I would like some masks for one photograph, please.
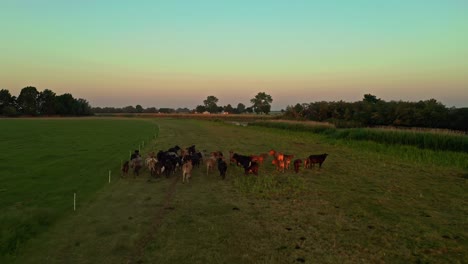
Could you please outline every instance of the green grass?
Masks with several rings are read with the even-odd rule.
[[[260,121],[251,123],[251,125],[283,129],[290,131],[303,131],[326,135],[331,138],[336,139],[356,140],[365,141],[372,141],[392,145],[402,145],[415,146],[424,149],[429,149],[438,151],[443,150],[462,152],[468,153],[468,135],[429,132],[396,130],[365,128],[359,128],[339,129],[325,125],[310,125],[297,123]]]
[[[180,175],[148,181],[147,173],[136,179],[130,178],[120,179],[113,184],[104,186],[75,212],[64,215],[45,232],[37,235],[22,247],[14,261],[20,263],[298,263],[302,260],[309,263],[463,263],[468,259],[467,202],[467,172],[455,164],[430,164],[425,155],[452,155],[457,158],[466,158],[467,154],[443,151],[434,152],[409,146],[391,146],[365,141],[335,140],[319,134],[258,127],[240,127],[217,122],[190,120],[158,119],[159,136],[145,151],[165,149],[174,145],[187,146],[194,144],[201,150],[211,151],[220,150],[226,155],[230,149],[242,154],[259,154],[272,148],[303,158],[310,154],[328,152],[329,156],[321,169],[301,170],[298,174],[288,171],[284,174],[276,172],[269,158],[260,169],[260,176],[244,176],[241,169],[230,165],[226,181],[214,173],[207,176],[204,168],[195,169],[191,183],[182,185]],[[397,154],[407,148],[411,149],[404,155]]]
[[[144,140],[149,141],[154,135],[155,125],[147,121],[129,120],[72,119],[68,120],[59,119],[55,120],[39,119],[34,120],[24,119],[0,120],[0,162],[0,208],[2,212],[0,218],[1,231],[0,236],[0,256],[15,255],[18,249],[28,240],[42,233],[55,223],[57,219],[73,210],[73,192],[78,193],[78,208],[99,189],[108,182],[108,171],[112,169],[114,179],[118,178],[120,174],[119,170],[120,160],[128,159],[128,151],[137,148]]]

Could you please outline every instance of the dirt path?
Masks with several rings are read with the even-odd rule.
[[[138,240],[135,246],[134,252],[131,258],[127,263],[140,263],[142,262],[141,258],[144,253],[144,251],[148,244],[152,241],[165,217],[170,211],[174,209],[171,205],[176,190],[176,186],[180,178],[174,175],[172,181],[168,189],[164,199],[163,205],[159,209],[153,217],[152,223],[146,234]]]

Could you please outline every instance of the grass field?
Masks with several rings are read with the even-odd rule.
[[[115,149],[111,164],[93,163],[86,152],[74,157],[74,161],[84,159],[92,171],[105,176],[88,191],[88,196],[75,213],[70,211],[69,202],[51,204],[55,199],[33,201],[39,209],[39,203],[48,205],[43,208],[63,211],[39,233],[27,241],[16,252],[18,256],[6,258],[9,262],[24,263],[310,263],[465,263],[468,258],[468,204],[467,171],[456,164],[449,163],[441,164],[430,162],[433,155],[453,155],[457,159],[467,158],[467,154],[440,151],[434,154],[430,151],[406,146],[385,146],[372,142],[333,140],[322,135],[260,127],[240,127],[217,122],[191,120],[157,119],[160,135],[144,151],[166,149],[175,145],[186,146],[194,144],[201,150],[211,151],[220,150],[227,154],[230,149],[243,154],[259,154],[273,148],[303,158],[310,154],[326,152],[330,154],[322,169],[301,170],[297,175],[289,171],[284,174],[275,172],[269,159],[261,169],[259,177],[241,175],[242,171],[233,166],[229,167],[227,180],[223,181],[214,173],[207,176],[204,168],[196,169],[190,184],[182,184],[180,176],[149,181],[147,174],[136,179],[128,178],[120,179],[112,184],[106,184],[106,172],[109,166],[119,167],[120,153],[126,154],[129,145],[136,144],[154,133],[154,124],[131,119],[122,123],[133,122],[133,131],[138,128],[140,139],[128,142],[128,132],[122,126],[114,129],[115,138],[109,139],[82,132],[77,140],[94,143],[96,148]],[[8,210],[18,210],[15,202],[29,199],[29,192],[42,194],[31,177],[19,182],[14,178],[3,178],[4,172],[20,168],[18,162],[7,168],[2,156],[1,180],[11,185],[4,190],[16,190],[16,186],[27,185],[32,189],[12,195],[2,190],[2,206]],[[80,187],[69,186],[67,181],[51,185],[57,177],[50,179],[46,174],[40,179],[48,184],[47,189],[64,188],[64,194],[75,188],[85,187],[90,178],[79,178]],[[16,126],[11,126],[9,133],[9,148],[13,149],[22,144],[22,136]],[[34,156],[43,156],[44,148],[36,148],[37,154],[28,157],[32,166],[41,163]],[[58,128],[50,129],[51,124],[44,124],[44,130],[54,134]],[[84,166],[71,163],[62,167],[76,166],[73,172]],[[65,133],[61,143],[70,148]],[[27,127],[33,126],[26,120],[19,120]],[[104,159],[105,155],[96,155],[96,161]],[[11,200],[3,204],[3,196]],[[109,124],[118,121],[106,120]],[[5,222],[0,222],[3,231]],[[48,142],[47,145],[61,144]]]
[[[64,215],[68,214],[72,209],[73,193],[76,192],[81,201],[85,201],[89,198],[108,181],[108,170],[114,170],[114,177],[118,177],[119,161],[128,157],[128,150],[136,148],[145,140],[151,140],[155,133],[155,123],[133,120],[112,120],[82,119],[68,120],[58,119],[54,120],[38,119],[6,119],[0,121],[0,176],[0,224],[1,228],[0,239],[0,255],[16,255],[18,249],[28,240],[46,230]]]

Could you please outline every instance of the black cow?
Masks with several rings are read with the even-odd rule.
[[[246,169],[250,167],[252,162],[252,158],[248,156],[240,155],[236,153],[234,153],[232,157],[236,162],[238,166],[239,165]]]
[[[221,178],[224,180],[226,176],[227,167],[227,163],[221,158],[218,158],[217,163]]]
[[[196,153],[195,145],[190,146],[187,150],[188,150],[189,155],[192,155]]]
[[[172,152],[178,154],[178,152],[181,148],[177,145],[175,147],[171,148],[169,148],[167,152]]]
[[[321,168],[322,165],[328,155],[329,154],[323,153],[325,154],[315,155],[310,155],[307,160],[308,164],[308,166],[313,165],[314,167],[317,162],[319,164],[319,168]]]
[[[192,161],[192,165],[197,167],[199,167],[201,162],[202,162],[203,158],[202,154],[199,152],[197,152],[190,155],[190,160]]]

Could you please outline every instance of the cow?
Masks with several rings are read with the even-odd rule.
[[[252,158],[248,156],[240,155],[236,153],[235,152],[232,156],[233,159],[235,160],[236,164],[241,166],[245,169],[251,166],[252,160]]]
[[[130,165],[129,166],[129,161],[125,161],[125,162],[122,166],[121,170],[122,172],[122,176],[127,176],[128,174],[129,169]]]
[[[133,172],[134,178],[137,176],[139,176],[139,172],[142,167],[142,160],[140,156],[137,156],[137,157],[131,160],[131,167],[133,168]]]
[[[187,148],[189,156],[190,155],[192,155],[196,153],[195,145],[193,145]]]
[[[164,163],[164,171],[166,178],[169,178],[171,174],[174,174],[175,172],[176,166],[170,159],[166,159]]]
[[[231,150],[229,152],[230,160],[229,158],[229,163],[230,165],[235,164],[238,162],[233,158],[234,152],[235,151]]]
[[[294,157],[294,155],[290,155],[284,154],[283,157],[284,155],[285,167],[287,170],[288,168],[289,170],[291,161]]]
[[[310,169],[311,165],[314,166],[315,166],[318,162],[319,166],[320,169],[325,160],[328,155],[329,154],[323,153],[325,154],[315,155],[310,155],[307,159],[307,165]]]
[[[167,152],[172,152],[178,154],[178,151],[182,149],[177,145],[175,147],[171,148],[169,148]]]
[[[188,184],[190,177],[191,179],[191,175],[193,167],[192,163],[189,161],[182,165],[182,179],[184,184],[186,180]]]
[[[284,154],[280,152],[275,151],[275,150],[272,149],[267,153],[275,159],[280,160],[280,161],[284,159]]]
[[[214,170],[216,163],[216,159],[215,157],[211,157],[207,159],[206,158],[205,162],[207,170],[207,175],[208,175],[210,170]]]
[[[218,169],[220,173],[221,178],[224,180],[226,176],[227,167],[227,163],[220,157],[217,161]]]
[[[285,172],[285,161],[283,160],[274,159],[272,162],[274,166],[275,165],[276,166],[276,170],[280,172]]]
[[[193,166],[198,168],[200,165],[200,164],[203,160],[203,154],[202,156],[201,152],[197,152],[190,155],[190,159],[192,163]]]
[[[294,164],[294,169],[297,174],[299,171],[300,165],[302,164],[302,160],[300,159],[296,159],[293,164]]]
[[[258,176],[258,171],[259,167],[257,162],[251,162],[249,166],[248,167],[244,167],[245,171],[245,175],[249,175],[247,174],[252,173],[257,176]]]
[[[263,164],[263,162],[268,155],[265,156],[265,154],[262,154],[258,155],[252,155],[249,157],[253,160],[251,161],[256,161],[259,165]]]
[[[147,158],[145,162],[147,166],[151,176],[155,176],[156,172],[156,167],[157,159],[153,157],[149,157],[151,158]]]

